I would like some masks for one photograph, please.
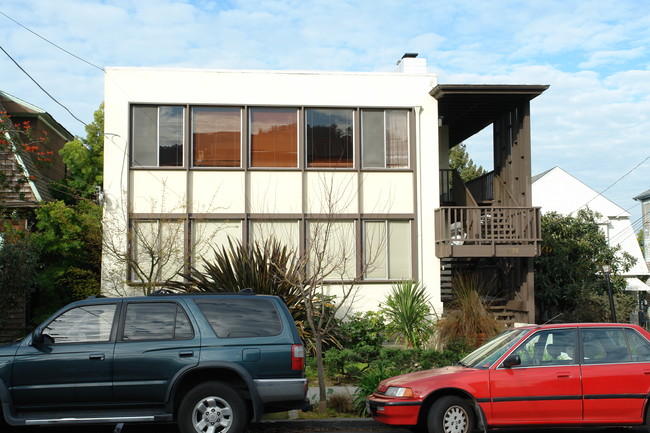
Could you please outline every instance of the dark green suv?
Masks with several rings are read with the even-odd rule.
[[[114,423],[176,420],[182,433],[238,433],[245,430],[250,420],[257,420],[266,412],[305,408],[307,387],[304,371],[305,351],[287,307],[279,297],[243,294],[166,294],[145,297],[88,299],[65,306],[21,341],[0,347],[0,397],[5,420],[11,425],[31,425],[77,423]]]

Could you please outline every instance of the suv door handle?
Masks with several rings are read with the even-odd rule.
[[[93,353],[95,354],[90,354],[89,357],[90,360],[95,360],[102,361],[105,359],[105,355],[101,353]]]
[[[179,357],[191,357],[195,354],[194,353],[192,350],[189,350],[185,351],[180,351],[179,353]]]

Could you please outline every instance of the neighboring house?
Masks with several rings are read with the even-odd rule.
[[[621,275],[627,278],[628,290],[650,290],[639,278],[646,279],[650,274],[638,243],[636,234],[633,229],[629,213],[559,167],[555,167],[533,177],[533,204],[541,207],[543,213],[554,212],[564,215],[574,214],[580,209],[588,208],[598,213],[601,217],[598,223],[606,237],[610,246],[614,247],[619,246],[622,252],[626,252],[636,259],[636,262],[630,270]]]
[[[47,139],[38,142],[38,149],[34,152],[26,152],[20,144],[24,138],[19,134],[11,133],[4,131],[6,139],[10,141],[14,150],[2,152],[0,156],[0,168],[6,173],[25,175],[29,181],[22,185],[21,191],[0,191],[0,207],[15,211],[16,218],[11,222],[18,227],[26,228],[33,210],[42,201],[47,201],[52,199],[48,186],[52,181],[65,179],[66,169],[59,152],[67,142],[73,140],[74,136],[45,111],[31,104],[0,90],[0,112],[6,112],[13,123],[20,130],[24,124],[29,124],[33,137],[42,137],[45,132]],[[36,152],[42,152],[43,158],[52,159],[46,163],[40,164],[35,157]]]
[[[34,137],[42,137],[44,132],[48,138],[38,144],[34,152],[25,151],[21,135],[9,130],[2,130],[3,139],[10,145],[0,152],[0,170],[8,177],[23,177],[28,181],[22,184],[20,191],[8,190],[0,190],[0,208],[3,212],[3,217],[8,216],[8,222],[18,229],[27,229],[33,221],[34,210],[41,201],[47,201],[52,199],[47,185],[53,181],[63,179],[66,173],[65,166],[59,153],[67,141],[73,140],[74,136],[43,110],[0,90],[0,112],[7,114],[15,127],[21,129],[28,123]],[[22,334],[26,325],[26,308],[23,303],[5,314],[6,323],[0,328],[0,341],[6,341]],[[52,161],[41,165],[35,156],[37,151]],[[4,225],[0,223],[0,233],[4,230]],[[2,239],[0,234],[0,248]]]
[[[645,261],[650,269],[650,189],[637,196],[633,199],[640,201],[642,207],[643,241]]]
[[[395,73],[196,70],[161,68],[107,68],[105,83],[105,243],[113,245],[113,253],[104,252],[102,289],[108,292],[138,293],[139,276],[119,256],[130,255],[134,263],[153,265],[145,234],[166,249],[177,246],[158,278],[163,281],[190,264],[200,266],[201,257],[211,258],[211,246],[222,246],[229,235],[246,243],[273,235],[299,251],[304,251],[326,224],[330,229],[328,252],[337,263],[330,282],[333,291],[339,283],[360,278],[356,309],[375,309],[395,282],[410,278],[425,284],[439,313],[447,296],[449,270],[488,269],[500,276],[501,301],[514,309],[511,319],[526,322],[534,321],[533,258],[540,252],[539,210],[532,207],[530,188],[530,100],[542,93],[548,86],[524,85],[439,85],[436,76],[426,72],[426,59],[405,55]],[[467,186],[448,167],[449,149],[492,124],[495,170]]]

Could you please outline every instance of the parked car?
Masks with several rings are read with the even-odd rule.
[[[406,426],[432,433],[467,433],[479,428],[524,426],[617,425],[626,426],[650,424],[648,399],[650,394],[650,334],[638,326],[625,324],[599,324],[593,323],[532,326],[510,329],[471,353],[454,366],[405,374],[382,381],[375,392],[366,399],[367,407],[375,420],[388,424]]]
[[[0,347],[0,396],[4,418],[11,425],[63,424],[68,423],[109,423],[176,420],[182,433],[220,432],[237,433],[244,431],[250,419],[259,420],[264,412],[306,408],[307,381],[304,377],[305,351],[289,311],[280,297],[251,294],[164,294],[144,297],[87,299],[66,306],[20,341]]]

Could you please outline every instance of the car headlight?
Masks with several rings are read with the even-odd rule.
[[[385,396],[396,397],[413,397],[413,392],[411,388],[405,387],[394,387],[390,386],[387,390],[386,389]]]

